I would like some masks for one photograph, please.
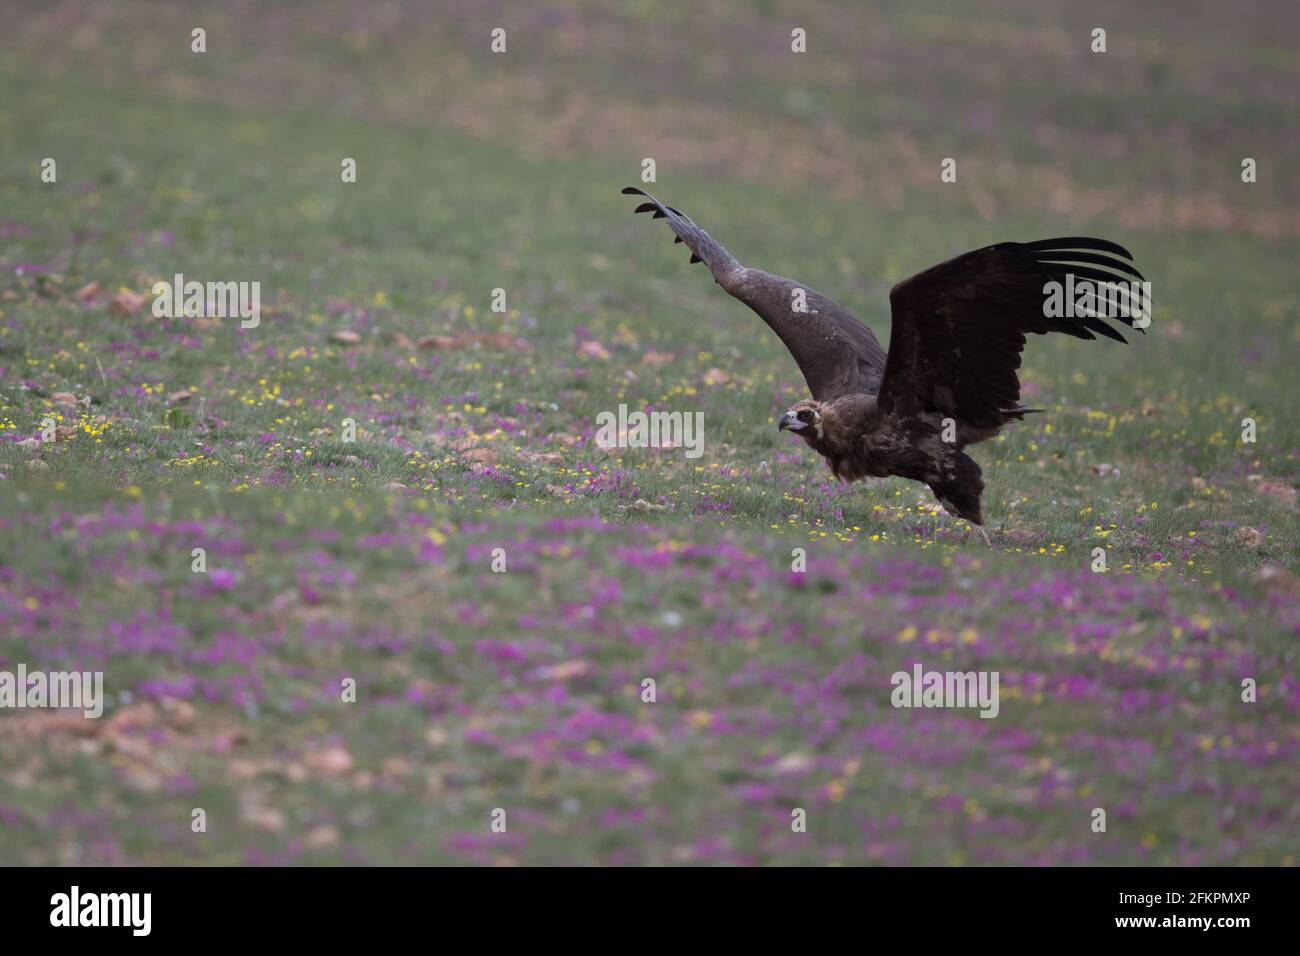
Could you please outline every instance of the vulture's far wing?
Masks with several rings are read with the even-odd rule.
[[[882,410],[906,412],[936,410],[979,428],[1003,425],[1003,411],[1015,408],[1021,390],[1017,375],[1026,333],[1062,332],[1083,339],[1095,339],[1094,332],[1124,343],[1124,338],[1097,315],[1045,316],[1046,283],[1057,282],[1066,289],[1068,273],[1078,282],[1126,283],[1114,298],[1122,307],[1114,320],[1133,327],[1139,300],[1126,296],[1130,282],[1144,278],[1128,261],[1133,257],[1123,246],[1095,238],[1067,237],[1028,243],[1002,243],[975,250],[935,266],[897,284],[890,293],[892,319],[890,347],[878,399]]]
[[[849,393],[876,393],[887,356],[869,327],[832,300],[798,282],[741,265],[732,255],[684,214],[663,204],[636,187],[622,189],[623,194],[644,196],[648,201],[637,207],[636,212],[653,212],[653,219],[666,218],[678,241],[691,250],[691,261],[706,264],[721,287],[754,310],[781,339],[798,365],[815,399],[825,402]]]

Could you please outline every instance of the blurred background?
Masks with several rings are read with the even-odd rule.
[[[32,79],[61,77],[108,90],[259,111],[320,110],[409,127],[450,131],[543,159],[567,158],[634,171],[650,155],[675,179],[744,179],[769,188],[803,189],[860,203],[863,216],[926,198],[948,211],[994,220],[1012,214],[1108,221],[1123,229],[1235,229],[1271,239],[1294,236],[1297,84],[1294,4],[1190,2],[1133,6],[1124,2],[836,3],[807,2],[605,3],[272,3],[36,2],[3,4],[6,69]],[[958,156],[965,187],[942,199],[934,169],[942,156]],[[1264,158],[1264,170],[1251,190],[1240,190],[1239,161],[1245,154]],[[208,31],[209,55],[191,54],[187,37],[195,25]],[[808,53],[789,56],[791,29],[806,30]],[[507,32],[507,54],[489,52],[490,32],[498,26]],[[1106,28],[1107,54],[1092,53],[1092,29]]]

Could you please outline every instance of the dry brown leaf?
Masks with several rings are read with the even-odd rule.
[[[542,667],[537,670],[536,675],[541,679],[562,681],[567,680],[585,675],[589,669],[589,664],[582,660],[574,660],[558,664]]]
[[[245,805],[241,811],[241,817],[244,822],[257,829],[269,832],[279,832],[285,827],[285,815],[277,809],[256,805]]]
[[[1256,549],[1262,545],[1264,536],[1256,529],[1248,526],[1244,526],[1237,529],[1234,535],[1234,540],[1239,544]]]
[[[810,755],[799,752],[793,752],[784,756],[773,765],[772,769],[775,774],[798,774],[805,773],[814,767],[815,763]]]
[[[663,504],[657,504],[649,502],[644,499],[638,499],[629,505],[623,507],[623,511],[634,512],[661,512],[667,510],[667,506]]]
[[[328,776],[336,776],[344,774],[351,770],[353,766],[353,760],[349,752],[341,746],[333,745],[309,752],[305,756],[302,762],[309,770]]]
[[[458,343],[457,339],[451,336],[437,335],[428,335],[420,338],[417,343],[417,347],[423,350],[438,349],[443,350],[456,348]]]
[[[338,844],[339,838],[339,831],[335,826],[327,824],[312,828],[304,837],[304,844],[307,848],[320,849]]]
[[[143,293],[127,292],[119,293],[111,298],[108,309],[114,314],[128,316],[138,313],[148,300],[148,295]]]

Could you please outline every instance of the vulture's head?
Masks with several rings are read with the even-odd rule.
[[[821,404],[814,400],[806,399],[799,402],[781,416],[777,427],[782,431],[789,430],[797,433],[815,448],[824,435],[824,430]]]

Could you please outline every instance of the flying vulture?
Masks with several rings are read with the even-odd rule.
[[[784,343],[801,370],[812,395],[782,414],[777,428],[794,432],[826,460],[833,475],[845,482],[895,475],[926,483],[947,513],[970,521],[986,539],[979,500],[984,486],[978,464],[963,452],[964,446],[992,438],[1007,422],[1041,410],[1022,407],[1017,372],[1027,333],[1061,332],[1086,340],[1099,334],[1123,343],[1127,340],[1101,316],[1143,330],[1150,320],[1133,280],[1144,281],[1126,248],[1097,238],[1069,237],[1026,243],[1004,242],[971,251],[912,276],[890,289],[891,335],[887,354],[869,328],[835,301],[793,280],[744,266],[687,216],[634,186],[621,191],[647,199],[635,209],[663,219],[691,252],[691,263],[703,262],[723,289],[755,311]],[[1076,282],[1117,291],[1104,313],[1093,307],[1049,308],[1049,289],[1074,289]]]

